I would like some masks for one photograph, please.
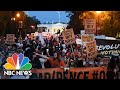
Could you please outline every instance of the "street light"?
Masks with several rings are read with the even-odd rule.
[[[59,15],[59,24],[60,22],[60,11],[57,11],[57,12]]]
[[[11,18],[11,20],[15,21],[15,18]]]
[[[15,15],[18,17],[20,17],[20,14],[18,13]]]
[[[100,11],[96,11],[97,14],[100,14],[102,12]]]

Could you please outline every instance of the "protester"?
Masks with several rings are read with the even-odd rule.
[[[115,75],[114,68],[115,70],[115,66],[111,61],[108,65],[107,75],[106,73],[107,77],[107,79],[114,79]]]
[[[38,33],[38,40],[41,41],[42,46],[46,45],[45,44],[45,42],[42,35],[42,28],[39,28]]]
[[[37,69],[54,68],[60,68],[67,67],[72,68],[72,67],[76,68],[87,67],[87,68],[92,67],[98,67],[103,66],[103,64],[102,57],[98,55],[98,56],[94,58],[95,57],[88,58],[86,50],[86,48],[81,45],[75,44],[76,43],[69,45],[64,44],[64,42],[62,36],[60,36],[56,38],[52,36],[48,39],[49,38],[44,39],[42,35],[42,29],[39,29],[38,32],[38,37],[37,35],[36,39],[31,39],[26,37],[25,39],[20,41],[18,40],[17,39],[14,45],[9,45],[5,44],[1,47],[0,48],[0,63],[2,70],[3,68],[3,66],[6,62],[7,57],[12,55],[15,52],[11,52],[9,51],[14,51],[18,53],[23,53],[25,57],[28,57],[33,69]],[[120,68],[120,57],[118,58],[116,58],[112,57],[110,62],[108,66],[107,77],[109,79],[117,79],[120,71],[120,69],[118,69],[118,67]],[[26,79],[27,78],[23,76],[19,77],[13,76],[12,75],[11,79],[17,78],[15,79],[24,78]],[[36,75],[34,75],[29,78],[37,78]],[[79,38],[81,37],[76,37]]]

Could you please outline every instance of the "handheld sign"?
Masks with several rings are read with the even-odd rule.
[[[82,37],[81,38],[82,42],[89,42],[94,41],[94,34],[84,34],[80,36]]]
[[[72,28],[70,29],[66,29],[68,30],[63,31],[63,34],[62,32],[64,43],[67,45],[71,45],[72,52],[74,53],[74,51],[72,45],[72,44],[76,42],[74,32]],[[75,54],[74,56],[74,61],[75,59]]]
[[[97,56],[97,52],[96,41],[94,39],[94,41],[87,43],[86,44],[87,57],[88,58],[92,58]]]
[[[71,44],[75,43],[75,38],[74,34],[73,29],[68,29],[64,31],[63,30],[63,35],[64,43],[68,45]]]
[[[7,44],[14,44],[15,42],[15,34],[7,34],[6,37]]]
[[[94,34],[96,31],[96,20],[94,19],[86,19],[84,20],[85,24],[84,29],[85,29],[85,33],[88,34]]]

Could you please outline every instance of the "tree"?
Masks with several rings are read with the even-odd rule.
[[[81,29],[84,29],[84,19],[96,19],[97,27],[99,23],[100,26],[100,34],[103,34],[107,36],[111,36],[115,37],[118,31],[119,33],[120,31],[120,11],[102,11],[102,13],[98,14],[97,15],[96,11],[67,11],[67,13],[69,13],[70,21],[68,27],[69,28],[73,28],[75,33],[75,34],[79,34]]]
[[[4,35],[7,25],[8,22],[11,17],[11,13],[8,11],[0,11],[0,36],[3,35]]]
[[[7,19],[7,24],[4,35],[9,34],[15,34],[16,36],[20,35],[18,34],[19,30],[19,21],[23,21],[24,24],[25,17],[25,13],[22,11],[9,11],[9,15],[8,13],[9,17],[8,21]],[[19,12],[20,16],[18,18],[17,15]],[[14,20],[11,19],[15,18],[14,19]],[[24,33],[23,32],[23,34],[24,34]]]
[[[33,17],[27,16],[26,15],[25,24],[24,22],[26,34],[27,33],[35,32],[36,28],[37,30],[37,25],[40,24],[40,21],[37,19]],[[34,29],[30,26],[35,26],[35,29]]]
[[[75,34],[79,34],[81,29],[82,31],[84,29],[83,22],[80,17],[83,13],[85,11],[68,11],[66,12],[70,14],[67,16],[71,19],[70,20],[69,24],[67,28],[73,28]]]
[[[22,34],[25,34],[31,30],[31,27],[29,26],[34,25],[36,30],[37,28],[37,24],[40,24],[40,21],[37,19],[33,17],[28,16],[22,11],[0,11],[0,37],[2,35],[11,34],[15,34],[17,37],[19,35],[19,31],[18,28],[19,30],[18,24],[19,26],[19,21],[23,21]],[[17,17],[16,14],[19,13],[20,15],[20,17]],[[12,18],[15,18],[13,21]]]

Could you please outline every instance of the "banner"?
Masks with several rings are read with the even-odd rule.
[[[86,44],[87,57],[88,58],[92,58],[97,56],[97,50],[96,41],[94,39],[94,41],[87,43]]]
[[[81,35],[81,38],[82,42],[89,42],[94,41],[94,34],[83,34],[85,35]]]
[[[63,33],[63,39],[65,43],[65,44],[69,45],[67,44],[71,44],[75,43],[75,38],[73,29],[68,29],[64,31],[63,31],[62,35]]]
[[[96,20],[94,19],[86,19],[84,20],[85,26],[84,27],[86,35],[87,34],[94,34],[96,31]]]
[[[36,69],[32,70],[32,74],[36,75],[37,77],[37,79],[107,79],[106,75],[107,71],[107,67],[94,67],[90,68],[91,67],[87,68],[71,68],[67,69],[61,68],[55,68],[41,69]]]
[[[98,54],[105,56],[112,56],[112,55],[116,56],[120,56],[120,41],[116,40],[106,40],[100,39],[96,39],[97,46],[98,52]]]
[[[6,34],[6,38],[7,44],[14,44],[15,42],[15,34]]]

